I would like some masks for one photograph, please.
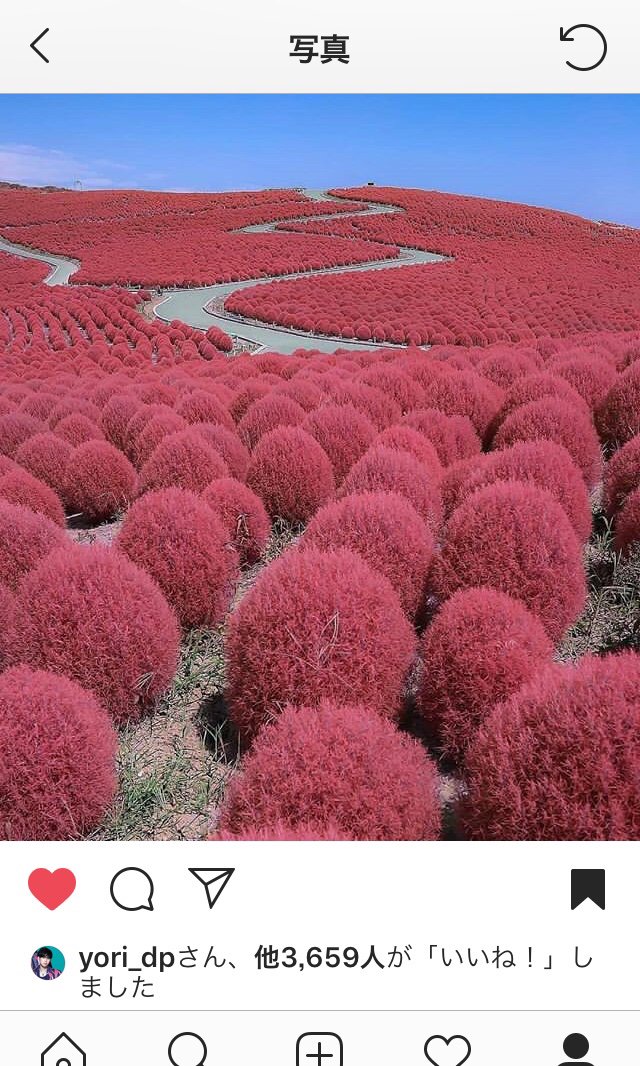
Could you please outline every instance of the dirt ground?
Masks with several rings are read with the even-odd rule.
[[[212,816],[220,802],[230,776],[236,768],[240,754],[238,740],[228,722],[223,697],[225,684],[224,629],[223,624],[214,630],[192,630],[183,638],[179,668],[172,686],[153,714],[121,731],[118,764],[120,787],[117,797],[102,825],[90,838],[104,840],[163,840],[200,839],[206,837]],[[232,606],[245,594],[264,565],[278,556],[300,532],[282,524],[276,524],[261,563],[243,572]],[[76,533],[76,539],[110,541],[115,524],[108,527]]]

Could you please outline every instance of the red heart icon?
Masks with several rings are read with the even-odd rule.
[[[28,880],[28,886],[33,896],[49,909],[54,910],[70,897],[76,886],[76,878],[70,869],[62,868],[52,871],[42,868],[38,868],[31,873]]]

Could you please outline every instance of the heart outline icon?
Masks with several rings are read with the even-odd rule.
[[[55,910],[72,895],[76,887],[76,878],[72,871],[66,868],[59,868],[53,871],[42,868],[37,868],[30,873],[28,880],[28,886],[31,893],[37,900],[50,910]]]
[[[428,1061],[434,1066],[462,1066],[469,1059],[471,1052],[471,1046],[469,1040],[460,1034],[456,1034],[448,1038],[441,1035],[432,1035],[426,1042],[424,1046],[424,1053]],[[449,1060],[445,1062],[440,1059],[432,1058],[429,1052],[429,1045],[434,1041],[439,1041],[444,1042],[448,1051],[453,1041],[461,1041],[466,1050],[463,1056],[454,1062]]]

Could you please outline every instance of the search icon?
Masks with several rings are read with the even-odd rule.
[[[122,869],[113,876],[110,886],[110,895],[116,906],[126,911],[153,910],[152,900],[154,891],[154,885],[148,873],[140,868],[131,867]]]
[[[171,1041],[168,1050],[169,1061],[174,1066],[204,1066],[207,1056],[207,1046],[205,1042],[198,1034],[190,1032],[177,1034]]]

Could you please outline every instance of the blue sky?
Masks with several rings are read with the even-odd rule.
[[[180,190],[225,190],[300,185],[318,187],[358,184],[366,182],[437,189],[533,203],[640,226],[640,97],[632,95],[458,96],[271,95],[189,96],[5,96],[0,97],[0,179],[35,184],[70,184],[79,179],[85,188],[134,187]]]

